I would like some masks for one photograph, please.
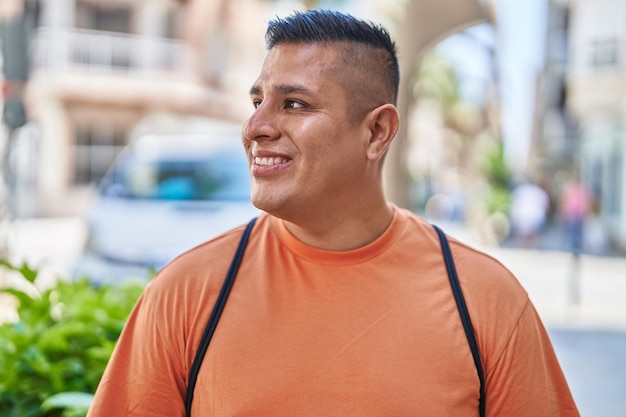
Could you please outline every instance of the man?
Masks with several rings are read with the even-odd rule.
[[[243,142],[250,164],[252,202],[264,211],[254,226],[237,277],[197,377],[191,412],[192,416],[478,416],[480,383],[449,283],[436,232],[426,221],[384,200],[382,182],[383,158],[400,124],[395,104],[399,79],[395,47],[384,28],[336,12],[311,11],[272,21],[266,34],[268,53],[251,93],[254,111],[243,128]],[[188,375],[203,332],[244,227],[238,228],[195,248],[172,261],[149,284],[130,317],[97,392],[89,416],[183,416]],[[485,374],[486,416],[578,416],[575,406],[543,325],[524,291],[509,271],[492,259],[451,238],[450,243],[477,338]]]

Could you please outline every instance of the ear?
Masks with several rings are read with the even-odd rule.
[[[370,138],[367,150],[367,159],[373,161],[381,159],[389,147],[399,128],[399,115],[395,106],[389,103],[380,106],[371,111],[369,115]]]

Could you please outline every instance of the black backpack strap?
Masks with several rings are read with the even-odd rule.
[[[247,225],[243,233],[221,289],[205,329],[189,373],[185,404],[186,416],[191,417],[191,406],[198,374],[201,365],[225,305],[236,276],[250,236],[253,227],[257,218],[253,218]]]
[[[438,234],[449,279],[466,336],[469,344],[480,381],[479,417],[485,417],[485,382],[484,371],[477,342],[469,314],[461,288],[455,266],[452,254],[445,233],[439,227],[432,225]]]

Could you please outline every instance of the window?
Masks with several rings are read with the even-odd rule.
[[[126,134],[124,131],[105,128],[98,128],[91,126],[77,129],[76,136],[74,166],[74,183],[79,185],[86,184],[95,184],[99,183],[113,161],[125,146]]]
[[[614,39],[596,40],[592,42],[592,66],[597,68],[610,67],[616,67],[618,64],[618,44],[617,40],[613,38]]]
[[[104,31],[126,33],[131,33],[131,11],[128,7],[116,6],[97,5],[85,3],[79,3],[77,6],[77,27],[83,29],[97,30]]]

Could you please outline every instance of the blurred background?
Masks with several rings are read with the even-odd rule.
[[[173,134],[184,135],[213,132],[213,120],[239,126],[252,110],[247,94],[265,55],[264,32],[267,21],[295,10],[318,7],[336,9],[384,24],[397,40],[402,73],[399,106],[403,124],[387,162],[385,182],[390,200],[444,226],[451,234],[497,256],[521,279],[549,328],[584,416],[626,416],[626,240],[626,0],[337,0],[333,1],[239,0],[0,0],[1,106],[0,258],[17,264],[25,260],[48,271],[52,277],[72,277],[94,240],[96,207],[103,199],[101,183],[117,159],[139,136]],[[202,213],[207,222],[218,222],[214,207]],[[144,227],[145,231],[167,227],[168,219]],[[161,266],[107,257],[107,262]],[[116,247],[129,253],[121,230]],[[171,227],[167,233],[185,234],[187,229]],[[128,239],[144,233],[127,229]],[[185,207],[185,215],[205,209]],[[0,274],[0,284],[12,278]],[[230,221],[246,222],[242,216]]]

